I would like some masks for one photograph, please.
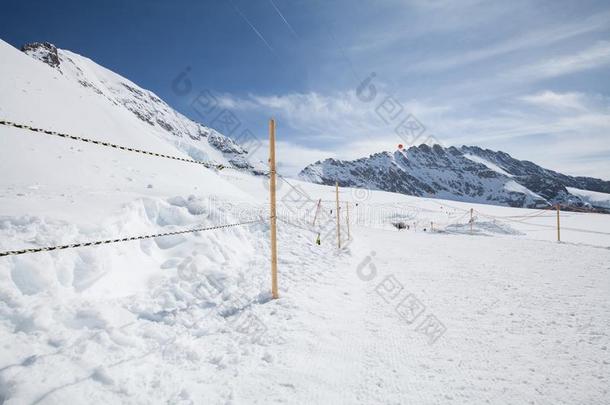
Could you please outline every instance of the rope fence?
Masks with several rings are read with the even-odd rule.
[[[521,215],[496,215],[483,212],[477,209],[467,209],[448,204],[437,202],[442,214],[448,216],[440,219],[438,210],[401,202],[384,202],[372,203],[364,201],[358,201],[354,215],[354,222],[369,226],[384,224],[393,225],[399,229],[423,229],[435,232],[461,233],[456,227],[471,225],[470,234],[474,233],[473,226],[486,220],[502,223],[508,225],[512,223],[549,229],[565,230],[577,232],[601,235],[610,235],[610,232],[566,226],[555,224],[548,224],[531,222],[536,219],[550,219],[559,217],[557,205],[553,206],[552,211],[547,207],[538,209]],[[596,213],[583,209],[572,209],[572,207],[560,205],[558,210],[564,213]],[[319,201],[329,204],[333,201],[324,199]],[[453,212],[445,211],[450,208]],[[361,222],[364,215],[364,224]]]
[[[272,118],[269,122],[269,142],[270,146],[269,171],[265,173],[261,173],[270,179],[270,214],[268,218],[270,223],[271,247],[272,298],[278,298],[277,273],[277,243],[276,238],[277,230],[276,222],[277,220],[305,231],[316,232],[316,230],[300,225],[300,221],[294,222],[278,217],[276,213],[276,179],[278,178],[289,186],[291,190],[296,191],[299,195],[307,197],[303,189],[295,186],[283,176],[277,174],[275,167],[275,122]],[[43,135],[62,138],[68,140],[91,144],[108,148],[198,165],[211,169],[222,170],[225,166],[220,164],[166,154],[113,143],[86,137],[37,127],[0,118],[0,125]],[[215,230],[263,222],[263,219],[258,220],[172,231],[110,239],[50,246],[27,248],[17,250],[1,251],[0,257],[6,257],[43,252],[49,252],[75,248],[96,246],[183,234]],[[337,231],[338,247],[341,248],[341,241],[339,234],[341,226],[339,222],[339,210],[337,207]],[[349,206],[347,206],[347,216],[346,220],[348,240],[349,242]],[[337,183],[336,202],[339,208],[339,194]],[[320,244],[320,233],[318,231],[317,244]]]
[[[68,134],[40,128],[33,127],[25,124],[21,124],[5,120],[0,120],[0,125],[21,129],[22,129],[41,134],[49,135],[63,138],[102,146],[146,155],[201,165],[205,167],[220,170],[226,167],[224,165],[175,156],[124,146],[108,142]]]
[[[470,225],[470,233],[472,233],[472,227],[477,219],[473,213],[482,218],[488,218],[496,221],[517,223],[547,228],[556,228],[550,225],[525,222],[549,213],[549,209],[557,209],[557,219],[558,239],[559,241],[559,210],[560,206],[549,206],[528,214],[503,216],[487,214],[473,209],[469,210],[451,205],[446,202],[437,202],[441,210],[452,209],[454,213],[446,212],[448,216],[445,221],[436,222],[432,221],[428,223],[431,231],[449,231],[447,228],[458,225]],[[31,126],[6,120],[0,120],[0,125],[52,136],[145,155],[200,165],[210,169],[223,170],[225,165],[149,151],[84,137]],[[168,232],[89,242],[0,252],[0,257],[19,255],[23,254],[99,245],[122,242],[219,229],[261,222],[262,220],[244,222]],[[396,209],[395,214],[412,210],[418,214],[430,210],[428,209],[404,203],[381,203],[382,211]],[[290,181],[276,172],[270,164],[270,171],[262,174],[268,177],[277,177],[300,195],[312,202],[317,202],[307,195],[301,187],[294,186]],[[337,203],[337,231],[338,235],[340,230],[339,213],[339,190],[337,185],[335,201],[318,199],[315,211],[313,224],[315,225],[315,218],[322,203]],[[316,233],[316,229],[309,229],[272,213],[271,218],[307,231]],[[610,235],[610,233],[577,228],[563,227],[563,229],[581,232],[605,235]],[[585,212],[589,211],[576,207],[565,206],[565,211]],[[356,223],[360,217],[360,212],[356,210],[354,219]],[[461,223],[469,213],[471,218],[465,224]],[[347,202],[347,215],[349,216],[349,202]],[[349,234],[349,217],[346,223]],[[383,220],[391,222],[391,217]],[[370,205],[363,201],[359,201],[365,205]],[[339,246],[341,240],[338,236]],[[358,202],[354,205],[358,208]],[[421,222],[417,220],[413,224]]]
[[[34,248],[29,248],[18,250],[0,252],[0,257],[20,255],[30,253],[47,252],[52,251],[91,246],[95,246],[139,240],[175,235],[215,230],[229,228],[238,226],[265,222],[260,219],[258,220],[248,221],[239,223],[227,224],[198,228],[145,235],[133,236],[115,239],[110,239],[97,241],[77,243],[62,245]]]

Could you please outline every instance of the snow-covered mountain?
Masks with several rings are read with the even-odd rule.
[[[569,176],[543,168],[531,162],[518,160],[506,153],[472,146],[452,147],[445,148],[439,145],[429,146],[424,144],[401,151],[376,153],[368,157],[350,161],[331,159],[315,162],[301,171],[300,178],[319,184],[334,184],[337,180],[340,186],[359,187],[396,192],[411,195],[520,207],[542,207],[557,203],[575,207],[597,208],[603,210],[604,206],[584,197],[582,193],[575,193],[573,189],[594,191],[600,193],[610,193],[610,182],[594,178]]]
[[[110,103],[125,109],[150,127],[153,133],[164,138],[194,159],[212,162],[250,171],[259,174],[264,172],[264,167],[258,162],[248,160],[248,151],[231,139],[212,129],[190,119],[176,111],[151,91],[144,89],[127,79],[99,65],[87,58],[45,42],[46,43],[33,43],[24,45],[21,50],[28,55],[44,63],[61,74],[65,78],[78,84],[104,98]]]

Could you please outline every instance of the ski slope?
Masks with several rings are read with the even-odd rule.
[[[249,404],[289,403],[430,404],[512,403],[599,404],[609,403],[610,215],[561,212],[561,243],[556,243],[556,213],[411,197],[392,193],[344,188],[340,190],[342,249],[336,249],[334,188],[289,179],[278,183],[280,300],[270,300],[268,197],[268,179],[233,169],[216,171],[194,165],[80,143],[0,126],[0,251],[89,241],[256,220],[261,222],[225,229],[105,245],[0,258],[0,404],[110,403]],[[10,119],[32,121],[62,131],[188,158],[187,151],[166,138],[155,134],[132,114],[50,72],[50,68],[22,54],[10,53],[10,63],[0,65],[0,115]],[[421,324],[436,319],[439,333],[431,336]],[[350,241],[347,237],[346,202],[350,202]],[[398,231],[391,223],[409,223],[409,230]],[[312,225],[317,201],[321,200],[316,225]],[[321,232],[321,245],[315,245],[316,233]],[[475,215],[470,231],[470,208]]]

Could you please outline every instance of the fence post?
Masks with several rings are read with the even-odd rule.
[[[557,205],[556,203],[557,221],[557,241],[560,242],[560,207],[559,202]]]
[[[270,177],[270,216],[271,250],[271,264],[272,298],[276,300],[279,296],[278,294],[277,265],[277,236],[276,197],[276,171],[275,148],[275,122],[272,118],[269,122],[269,155]]]
[[[346,202],[346,216],[347,234],[348,240],[350,240],[351,239],[350,234],[350,230],[349,213],[349,202]]]
[[[337,237],[337,242],[339,250],[341,248],[340,229],[340,220],[339,207],[340,209],[339,200],[339,190],[338,181],[336,181],[336,217]]]
[[[470,232],[472,235],[473,229],[473,208],[471,208],[470,211]]]

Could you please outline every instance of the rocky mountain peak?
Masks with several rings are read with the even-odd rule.
[[[49,42],[33,42],[22,46],[21,51],[45,63],[54,68],[57,68],[60,64],[57,47]]]

